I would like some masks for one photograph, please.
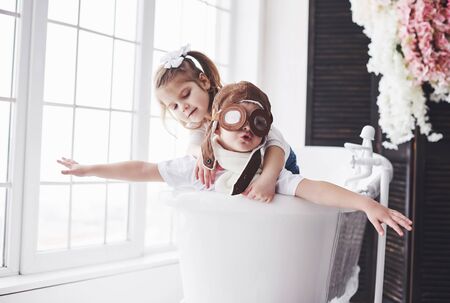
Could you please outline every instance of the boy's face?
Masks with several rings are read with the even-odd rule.
[[[222,146],[224,148],[231,151],[240,152],[250,152],[261,144],[262,138],[255,135],[250,129],[249,123],[247,121],[244,126],[240,130],[234,131],[230,131],[225,129],[219,125],[218,129],[215,131],[218,136],[218,141]],[[259,107],[255,104],[244,102],[240,104],[246,109],[248,115],[254,110]]]

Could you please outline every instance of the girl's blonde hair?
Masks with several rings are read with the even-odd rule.
[[[155,73],[154,84],[155,90],[165,85],[174,79],[176,76],[181,75],[186,78],[186,81],[195,81],[199,86],[201,85],[199,77],[202,72],[208,79],[210,83],[210,87],[208,91],[209,98],[208,113],[211,113],[212,104],[215,96],[222,86],[220,76],[217,68],[211,59],[201,52],[195,51],[188,51],[180,66],[176,68],[165,68],[162,64]],[[165,124],[165,119],[167,111],[165,104],[159,100],[161,111],[162,122]],[[198,128],[204,123],[200,123],[195,126],[187,126],[186,122],[179,121],[184,127],[192,129]],[[193,60],[190,58],[193,58],[197,61],[201,68],[197,67]]]

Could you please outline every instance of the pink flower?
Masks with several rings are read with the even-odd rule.
[[[416,84],[420,85],[427,81],[434,87],[448,87],[450,82],[450,4],[448,0],[399,0],[397,6],[397,10],[400,15],[400,25],[399,34],[401,42],[401,48],[408,69],[415,79]]]

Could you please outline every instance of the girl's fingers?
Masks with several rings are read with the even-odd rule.
[[[73,163],[74,161],[73,160],[68,158],[62,157],[63,160],[69,163]]]
[[[403,227],[408,230],[412,230],[411,224],[410,224],[408,220],[407,222],[405,219],[393,216],[392,218],[395,222]]]
[[[199,168],[200,167],[196,166],[194,171],[194,175],[197,181],[199,178],[198,174],[199,172]]]
[[[247,198],[251,199],[254,199],[255,195],[252,190],[251,186],[249,185],[245,191],[244,190],[244,194]]]
[[[378,233],[382,236],[384,234],[384,230],[381,225],[378,221],[379,220],[374,220],[370,218],[369,219],[370,221],[375,228]]]
[[[251,186],[248,186],[244,191],[242,194],[242,195],[247,196],[249,193],[251,189]]]
[[[64,161],[58,160],[57,161],[58,163],[63,165],[68,168],[70,168],[71,165],[68,163]]]
[[[387,219],[385,223],[393,229],[401,236],[403,236],[403,233],[401,229],[398,225],[398,224],[393,221],[392,219]]]
[[[389,211],[392,219],[403,227],[408,230],[412,230],[411,226],[412,222],[411,220],[399,212],[391,209]]]
[[[206,186],[208,188],[210,188],[211,183],[210,180],[210,172],[209,170],[205,170],[205,175],[204,173]]]
[[[210,175],[209,170],[204,170],[204,179],[206,187],[209,188],[210,186]]]
[[[399,212],[395,210],[390,210],[390,213],[394,216],[402,219],[410,223],[411,225],[412,223],[412,221],[410,219]]]
[[[199,169],[199,173],[198,174],[200,182],[204,185],[205,185],[204,174],[204,173],[203,169]]]
[[[210,175],[211,179],[211,183],[213,184],[215,182],[216,172],[214,169],[213,172],[212,170]]]

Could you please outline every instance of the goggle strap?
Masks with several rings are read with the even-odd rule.
[[[242,103],[247,102],[245,103],[250,103],[254,104],[258,106],[262,109],[264,109],[264,108],[260,102],[258,101],[248,99],[250,100],[245,99],[247,100],[242,100],[236,103]]]

